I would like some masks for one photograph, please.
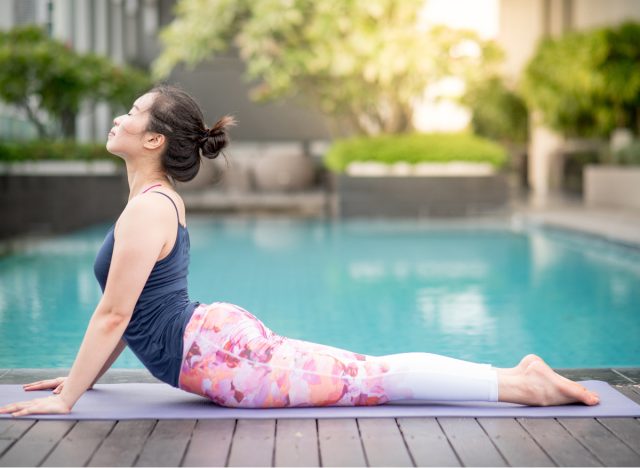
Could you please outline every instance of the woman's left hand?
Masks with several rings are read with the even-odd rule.
[[[66,414],[71,412],[71,409],[58,394],[52,396],[14,403],[1,407],[0,408],[0,413],[10,413],[13,417],[31,414]]]

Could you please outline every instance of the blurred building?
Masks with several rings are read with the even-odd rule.
[[[79,52],[91,51],[110,57],[113,61],[147,68],[162,49],[157,35],[159,30],[171,21],[175,0],[0,0],[0,28],[5,29],[24,24],[41,24],[48,30],[51,36],[65,42]],[[236,56],[230,55],[201,64],[192,71],[177,69],[167,81],[183,85],[202,104],[207,120],[212,122],[224,114],[234,114],[242,124],[234,130],[234,139],[250,141],[299,141],[326,140],[329,135],[322,116],[292,102],[282,102],[262,105],[252,102],[248,97],[250,85],[242,78],[244,66]],[[93,108],[85,108],[77,118],[77,138],[84,141],[104,139],[111,127],[114,112],[106,104]],[[0,111],[7,118],[19,120],[20,116],[5,106]]]
[[[177,0],[0,0],[0,29],[30,23],[43,24],[52,36],[67,43],[79,52],[92,51],[108,56],[118,63],[127,63],[147,68],[161,50],[158,31],[172,20],[172,10]],[[632,19],[640,20],[640,0],[426,0],[424,14],[427,23],[444,23],[450,26],[474,29],[486,38],[495,38],[506,51],[505,74],[516,82],[535,49],[539,40],[546,36],[558,36],[568,31],[615,24]],[[250,84],[243,79],[244,64],[235,54],[230,54],[202,63],[190,71],[178,67],[168,80],[183,85],[202,104],[207,120],[211,123],[224,114],[234,114],[242,124],[232,131],[236,141],[264,144],[299,144],[308,149],[315,142],[324,143],[331,138],[324,117],[292,100],[258,105],[249,99]],[[529,153],[529,182],[535,193],[543,195],[554,188],[560,178],[554,156],[564,143],[563,138],[538,124],[539,120],[534,114]],[[433,102],[418,106],[416,113],[416,128],[426,131],[454,130],[466,125],[469,113],[451,102]],[[84,108],[77,119],[77,135],[80,140],[102,140],[109,130],[115,111],[104,104],[92,108]],[[9,127],[14,134],[28,134],[28,124],[20,125],[20,114],[0,104],[0,132]],[[262,152],[264,147],[259,147],[250,153]]]
[[[613,26],[629,20],[640,21],[640,0],[500,0],[499,9],[499,30],[498,41],[506,53],[504,71],[506,75],[516,81],[533,54],[538,43],[544,37],[556,37],[573,30],[581,30],[604,26]],[[563,137],[540,125],[539,117],[534,113],[531,120],[532,124],[529,149],[529,184],[535,194],[543,197],[549,192],[557,189],[561,178],[561,169],[557,156],[565,143]]]

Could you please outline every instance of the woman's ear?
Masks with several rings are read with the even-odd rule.
[[[165,141],[165,137],[163,134],[157,133],[148,132],[145,136],[143,146],[147,149],[154,150],[162,147]]]

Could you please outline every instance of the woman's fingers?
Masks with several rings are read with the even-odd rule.
[[[11,413],[12,416],[21,416],[29,414],[65,414],[71,411],[60,397],[56,396],[49,396],[51,397],[40,398],[32,400],[13,403],[0,408],[0,413]]]
[[[1,407],[0,408],[0,413],[12,413],[12,414],[18,411],[23,410],[34,404],[30,401],[22,401],[24,402],[20,402],[11,404]]]
[[[64,382],[65,378],[60,376],[59,378],[44,380],[39,381],[26,384],[23,385],[23,389],[26,391],[38,390],[55,388],[59,385]]]
[[[44,382],[33,382],[35,383],[27,384],[23,385],[23,389],[26,391],[38,390],[42,389],[51,388]]]

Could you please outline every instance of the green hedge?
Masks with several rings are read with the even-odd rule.
[[[12,162],[42,160],[105,160],[103,159],[122,161],[121,158],[114,156],[107,151],[104,143],[78,143],[74,141],[64,140],[57,140],[53,141],[43,140],[0,142],[0,162]]]
[[[325,165],[334,172],[344,172],[349,163],[357,161],[369,161],[390,164],[398,162],[405,162],[413,164],[424,162],[444,162],[459,161],[489,163],[498,168],[505,165],[507,158],[505,148],[489,140],[466,133],[439,133],[419,134],[383,135],[372,137],[357,137],[348,139],[336,140],[332,145],[325,157]]]

